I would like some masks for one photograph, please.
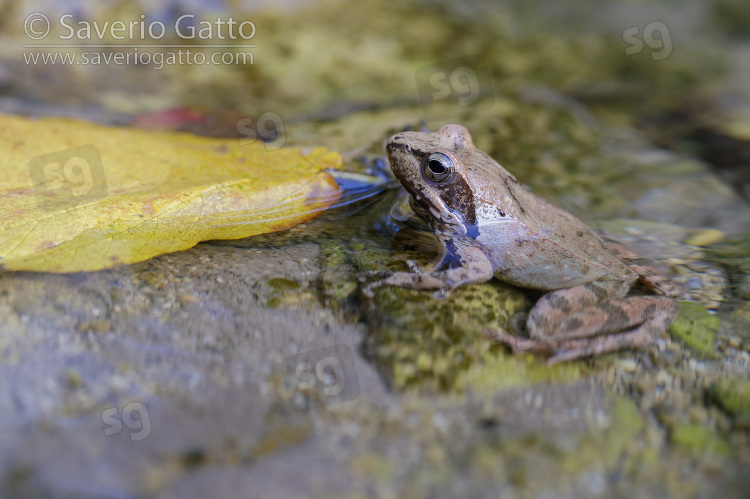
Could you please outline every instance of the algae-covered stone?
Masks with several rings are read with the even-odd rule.
[[[490,353],[491,342],[481,334],[485,327],[504,328],[511,316],[522,309],[523,297],[519,291],[497,282],[463,286],[453,290],[447,298],[435,298],[431,292],[388,287],[378,289],[369,318],[373,330],[367,341],[367,350],[373,354],[377,363],[386,371],[386,376],[399,388],[419,386],[436,389],[455,389],[461,373],[496,353]]]
[[[715,357],[714,347],[713,345],[720,322],[719,318],[711,314],[702,306],[698,304],[690,302],[680,302],[678,314],[669,329],[671,335],[680,341],[692,351],[703,356],[711,357]]]
[[[711,388],[711,395],[724,409],[734,417],[734,426],[745,428],[750,428],[750,380],[746,379],[726,379],[714,383]]]
[[[644,421],[633,401],[622,397],[612,396],[612,407],[610,416],[611,420],[610,425],[604,433],[590,433],[582,443],[581,447],[575,454],[568,457],[568,465],[575,463],[579,469],[597,459],[605,463],[612,463],[621,458],[632,441],[644,426]]]
[[[721,454],[726,455],[731,453],[731,446],[713,430],[707,427],[694,424],[684,424],[676,426],[672,431],[671,436],[672,442],[678,447],[692,453],[700,453]]]
[[[512,317],[524,310],[524,296],[518,289],[494,280],[488,283],[459,286],[444,297],[437,297],[432,291],[412,290],[390,286],[377,288],[367,314],[371,329],[365,348],[394,386],[400,389],[419,386],[423,388],[452,390],[461,387],[457,382],[466,383],[461,374],[476,364],[504,353],[491,351],[492,343],[482,335],[485,328],[506,328]],[[416,259],[420,265],[425,265],[425,255],[413,252],[390,254],[372,250],[357,253],[355,257],[360,268],[404,270],[404,260]],[[523,363],[516,363],[521,369]]]
[[[717,229],[705,229],[692,234],[685,240],[685,244],[697,246],[706,246],[720,242],[726,237],[725,233]]]
[[[750,302],[743,302],[738,305],[726,318],[722,326],[722,336],[734,336],[743,339],[746,344],[750,341]],[[729,345],[737,349],[741,345],[737,344]]]
[[[504,465],[494,467],[512,466],[512,473],[507,478],[512,482],[534,488],[530,480],[538,470],[534,467],[542,464],[550,470],[572,476],[592,466],[609,466],[617,462],[635,467],[642,450],[632,444],[644,427],[644,421],[633,401],[618,396],[587,380],[574,383],[540,383],[527,387],[502,390],[484,404],[481,416],[487,432],[485,439],[497,445],[499,452],[495,457],[495,463],[499,461]]]
[[[544,357],[531,354],[514,356],[509,354],[505,347],[497,346],[457,375],[455,386],[467,388],[481,392],[489,392],[503,388],[526,386],[536,383],[569,383],[581,378],[583,366],[579,363],[563,363],[550,366],[546,366]]]

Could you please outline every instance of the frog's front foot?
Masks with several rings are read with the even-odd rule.
[[[437,289],[433,296],[437,298],[443,298],[447,296],[451,288],[456,286],[450,280],[446,280],[441,273],[404,272],[392,271],[376,271],[365,275],[376,275],[382,278],[368,284],[364,287],[362,292],[366,297],[371,298],[374,296],[374,289],[383,286],[393,286],[414,289]],[[360,275],[360,281],[364,282],[365,276]]]
[[[359,274],[358,278],[361,283],[365,283],[368,277],[375,277],[380,279],[366,285],[362,290],[364,295],[369,298],[373,297],[375,288],[385,285],[391,285],[409,287],[409,283],[413,280],[411,276],[421,274],[422,271],[417,263],[413,260],[406,260],[406,264],[409,272],[402,272],[386,270],[382,270],[364,271]]]
[[[365,284],[369,278],[375,277],[380,279],[365,285],[362,289],[362,293],[368,298],[372,298],[374,295],[374,289],[386,284],[387,278],[394,274],[394,271],[378,270],[373,271],[367,271],[361,272],[358,276],[359,283]]]
[[[363,288],[364,295],[370,298],[373,296],[375,288],[386,285],[419,290],[439,290],[435,296],[444,298],[450,290],[464,284],[478,282],[485,282],[491,279],[493,275],[493,268],[488,259],[475,247],[462,248],[458,243],[454,243],[454,250],[462,255],[462,265],[438,271],[422,271],[416,263],[410,260],[406,262],[410,272],[396,271],[386,271],[380,274],[383,278],[367,285]],[[373,275],[371,272],[364,275]]]

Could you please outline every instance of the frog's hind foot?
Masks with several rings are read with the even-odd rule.
[[[630,330],[624,332],[587,338],[572,339],[555,341],[546,341],[514,336],[501,331],[486,329],[483,334],[489,339],[507,345],[515,355],[523,353],[551,354],[544,364],[548,366],[563,362],[589,357],[593,357],[629,348],[637,348],[651,344],[669,325],[673,317],[671,313],[657,315],[650,320]]]
[[[629,348],[636,348],[652,344],[668,326],[671,320],[671,316],[668,320],[662,319],[647,322],[629,331],[586,339],[570,340],[559,343],[554,354],[546,360],[545,364],[549,366],[558,363],[588,357],[593,357]]]
[[[554,352],[554,348],[547,343],[534,339],[515,336],[509,334],[502,331],[486,328],[483,333],[485,337],[492,341],[507,345],[515,355],[527,352],[542,353],[550,353]]]
[[[638,348],[652,344],[662,333],[666,331],[676,314],[678,309],[675,301],[662,297],[646,297],[651,301],[647,304],[636,304],[637,308],[642,310],[644,321],[636,326],[617,333],[601,334],[597,336],[576,338],[571,335],[566,339],[561,339],[556,342],[548,342],[554,345],[554,354],[546,360],[546,364],[550,365],[585,357],[597,356],[629,348]],[[629,301],[641,300],[645,297],[635,297],[608,303],[608,307],[615,307],[624,305]]]
[[[553,353],[546,363],[550,364],[612,352],[623,349],[641,347],[652,343],[660,335],[667,330],[678,310],[676,301],[662,296],[643,296],[623,297],[627,292],[627,283],[614,281],[599,281],[572,288],[557,290],[543,296],[531,310],[527,324],[529,338],[539,341],[529,351]]]

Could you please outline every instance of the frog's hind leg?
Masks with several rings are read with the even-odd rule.
[[[668,328],[677,312],[676,302],[662,297],[652,297],[666,302],[666,306],[654,316],[634,329],[624,332],[600,336],[594,338],[564,341],[557,344],[553,355],[547,359],[546,364],[549,365],[570,360],[613,352],[628,348],[635,348],[651,344]]]
[[[665,303],[655,315],[635,328],[623,332],[587,338],[552,341],[541,341],[528,338],[521,338],[501,333],[492,334],[494,338],[509,345],[514,353],[528,352],[553,354],[546,360],[546,365],[587,357],[600,355],[628,348],[635,348],[650,344],[663,332],[668,328],[677,311],[677,307],[674,301],[661,297],[651,297]]]
[[[641,256],[619,243],[609,241],[605,241],[605,245],[613,252],[632,270],[638,275],[638,283],[651,292],[661,295],[676,299],[682,299],[686,297],[687,292],[683,287],[675,283],[655,269],[647,265],[647,263]]]
[[[555,291],[543,296],[531,311],[527,325],[530,338],[521,338],[498,332],[490,332],[491,337],[510,346],[514,353],[524,351],[553,354],[548,364],[649,344],[667,329],[677,312],[677,304],[669,298],[654,296],[643,296],[624,298],[630,285],[626,282],[599,281],[572,288]]]

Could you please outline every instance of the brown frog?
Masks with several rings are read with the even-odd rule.
[[[465,283],[489,281],[493,276],[517,286],[547,291],[530,311],[527,323],[529,338],[516,337],[499,331],[485,331],[488,336],[510,346],[514,352],[529,351],[552,354],[548,364],[649,344],[666,330],[678,311],[675,299],[684,295],[679,287],[654,271],[640,264],[636,255],[620,245],[605,242],[581,220],[525,189],[516,178],[486,154],[475,147],[468,131],[460,125],[445,125],[435,133],[405,132],[394,135],[385,146],[395,175],[411,196],[411,205],[415,212],[427,220],[444,250],[439,263],[430,272],[422,271],[412,262],[407,262],[411,272],[387,272],[385,278],[367,285],[365,294],[372,297],[374,287],[389,285],[418,289],[450,289]],[[638,279],[654,292],[665,296],[626,296]]]

